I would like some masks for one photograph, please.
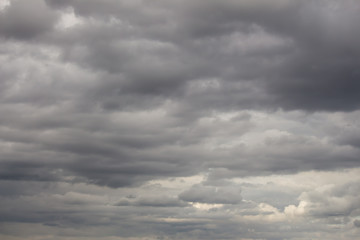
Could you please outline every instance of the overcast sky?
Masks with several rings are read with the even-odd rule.
[[[354,240],[360,235],[360,1],[355,0],[30,0],[0,0],[0,239],[5,240],[230,240]]]

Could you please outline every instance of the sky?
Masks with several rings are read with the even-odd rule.
[[[353,240],[360,236],[360,81],[360,2],[355,0],[62,0],[0,0],[0,240],[209,240]]]

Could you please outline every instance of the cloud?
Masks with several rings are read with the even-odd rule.
[[[0,1],[0,44],[0,186],[5,190],[0,193],[0,228],[6,232],[0,238],[74,238],[152,239],[239,239],[309,239],[355,239],[358,235],[357,223],[359,216],[358,182],[360,125],[358,69],[360,32],[358,27],[360,4],[354,0],[337,1],[333,0],[305,1],[283,0],[264,1],[256,0],[191,1],[77,0]]]
[[[13,0],[0,14],[0,36],[7,38],[23,39],[24,40],[33,38],[48,31],[51,31],[57,19],[57,13],[48,8],[46,4],[41,0],[34,0],[31,4],[27,1],[21,0]]]
[[[117,75],[117,86],[113,90],[122,95],[130,92],[141,95],[175,97],[184,96],[186,87],[191,82],[209,78],[217,78],[220,86],[216,89],[207,89],[204,93],[191,94],[187,98],[186,105],[194,102],[202,107],[229,108],[233,109],[255,107],[267,108],[300,109],[311,111],[322,110],[337,110],[350,111],[358,108],[357,99],[359,88],[356,80],[358,73],[354,64],[359,57],[357,42],[353,39],[359,37],[357,26],[353,24],[357,19],[357,4],[349,0],[340,5],[333,1],[329,1],[323,4],[306,1],[299,3],[292,1],[278,1],[274,4],[269,5],[260,0],[255,2],[243,1],[238,2],[230,1],[215,2],[187,1],[181,3],[176,1],[171,4],[146,3],[146,10],[136,3],[107,1],[100,4],[95,1],[84,3],[80,1],[69,1],[69,5],[75,9],[75,13],[83,17],[96,17],[99,21],[78,29],[81,35],[71,32],[61,39],[74,43],[64,49],[66,59]],[[83,43],[80,54],[71,54],[77,52],[79,40]],[[107,16],[111,16],[116,20],[110,21],[103,20]],[[116,102],[119,97],[114,96],[112,101]],[[93,41],[100,36],[102,41]],[[167,21],[162,21],[156,16],[162,17]],[[123,24],[124,20],[130,24]]]
[[[355,220],[354,222],[354,226],[359,228],[360,227],[360,223],[359,220]]]
[[[309,214],[318,216],[326,218],[342,216],[351,216],[354,214],[356,215],[360,207],[358,197],[356,193],[359,187],[359,184],[354,182],[350,182],[343,185],[331,186],[325,186],[321,188],[303,194],[300,198],[304,199],[307,203],[307,211]]]
[[[185,207],[189,205],[186,203],[176,198],[172,198],[168,197],[164,196],[166,197],[146,198],[141,198],[134,201],[131,201],[124,199],[115,205],[117,206],[128,206],[147,207]]]
[[[194,186],[180,194],[179,197],[181,199],[188,202],[202,203],[215,204],[238,204],[242,201],[241,193],[240,189],[232,188],[220,187],[204,186],[198,185],[194,185]]]

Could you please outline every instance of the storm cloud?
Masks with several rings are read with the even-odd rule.
[[[359,202],[360,110],[360,26],[360,4],[354,0],[337,1],[253,0],[148,0],[87,0],[0,0],[0,215],[0,239],[9,239],[137,239],[354,239],[359,234],[360,208]]]

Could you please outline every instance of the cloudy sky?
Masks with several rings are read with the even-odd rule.
[[[360,229],[360,1],[354,0],[62,0],[0,0],[0,239],[5,240],[206,240],[210,239],[243,240],[351,240],[359,237]]]

